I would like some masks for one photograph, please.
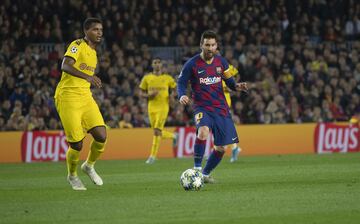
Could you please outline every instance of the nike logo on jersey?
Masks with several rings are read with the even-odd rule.
[[[205,72],[205,70],[200,70],[199,69],[198,74],[201,74]]]
[[[236,140],[238,138],[236,137],[231,139],[233,140],[232,141]]]

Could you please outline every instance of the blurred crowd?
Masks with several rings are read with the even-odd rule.
[[[176,77],[186,59],[197,52],[201,33],[206,29],[212,29],[218,32],[220,37],[221,54],[239,70],[239,80],[248,82],[251,87],[249,93],[233,93],[233,117],[237,124],[256,124],[346,121],[355,113],[360,111],[360,63],[359,59],[360,43],[360,2],[353,0],[311,0],[305,1],[275,0],[240,0],[218,1],[152,0],[132,1],[110,0],[67,0],[63,1],[47,0],[3,0],[0,9],[0,131],[61,129],[61,125],[53,101],[53,96],[57,83],[61,76],[60,65],[65,50],[64,45],[75,39],[83,37],[81,24],[85,18],[91,16],[101,17],[104,24],[104,41],[99,52],[99,64],[98,73],[104,84],[103,89],[93,89],[93,94],[100,107],[108,126],[121,128],[144,127],[148,126],[146,100],[139,97],[139,84],[142,77],[151,70],[151,48],[175,46],[189,50],[178,60],[164,58],[166,72]],[[172,102],[167,125],[172,126],[192,125],[192,109]],[[51,51],[41,48],[45,44],[51,44]]]

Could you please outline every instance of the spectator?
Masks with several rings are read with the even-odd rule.
[[[103,77],[104,89],[94,90],[93,94],[101,109],[108,114],[106,122],[110,127],[117,127],[120,117],[126,112],[132,112],[132,126],[139,127],[146,125],[147,119],[143,101],[138,98],[137,90],[131,87],[138,85],[145,71],[149,70],[149,60],[158,49],[150,47],[161,46],[184,46],[185,53],[174,57],[169,51],[159,50],[172,59],[168,61],[167,72],[173,75],[178,75],[182,58],[194,54],[198,47],[188,48],[198,42],[195,37],[210,25],[222,33],[223,55],[234,65],[238,67],[242,80],[253,83],[253,88],[247,97],[233,95],[234,109],[233,113],[239,117],[241,123],[271,123],[287,121],[296,123],[303,122],[346,120],[351,117],[359,104],[360,84],[359,43],[360,31],[360,3],[356,1],[340,1],[333,0],[304,2],[295,12],[291,6],[282,2],[256,0],[241,4],[234,1],[214,2],[207,5],[200,5],[196,2],[165,4],[152,1],[146,2],[132,1],[128,4],[123,4],[116,1],[99,1],[96,7],[87,5],[85,1],[65,1],[65,3],[44,0],[42,4],[49,7],[44,11],[26,1],[5,1],[0,8],[0,117],[4,118],[5,124],[1,130],[23,130],[23,124],[21,116],[10,118],[18,106],[14,105],[17,101],[21,102],[21,113],[28,129],[57,128],[61,125],[56,115],[52,101],[53,91],[60,76],[59,67],[66,43],[77,37],[81,38],[80,32],[74,32],[82,26],[78,21],[90,14],[95,14],[97,8],[102,8],[100,14],[106,27],[105,40],[99,60],[100,67],[98,73]],[[192,110],[172,105],[168,125],[190,125],[194,122],[188,117]],[[209,16],[217,16],[218,24],[209,24]],[[61,29],[69,23],[73,24],[72,29],[67,30]],[[29,14],[35,18],[34,23],[29,23]],[[341,10],[330,10],[335,3]],[[162,29],[148,29],[156,25]],[[223,9],[228,9],[228,13],[222,13]]]
[[[131,113],[127,112],[123,114],[123,118],[119,123],[119,128],[133,128],[133,126],[131,122],[132,122],[132,117]]]

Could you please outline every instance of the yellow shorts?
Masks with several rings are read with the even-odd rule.
[[[169,112],[167,109],[166,111],[150,112],[149,113],[149,119],[151,127],[151,128],[156,129],[154,128],[158,129],[163,130],[165,124],[167,119],[168,113]]]
[[[86,97],[80,101],[72,99],[60,99],[56,98],[55,101],[56,108],[60,117],[65,133],[68,142],[79,142],[85,137],[87,132],[91,129],[98,126],[105,126],[103,118],[101,114],[98,106],[95,101],[92,97]]]

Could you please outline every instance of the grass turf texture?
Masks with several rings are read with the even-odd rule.
[[[179,184],[179,177],[184,170],[192,166],[192,159],[162,159],[151,165],[146,165],[143,160],[123,161],[99,161],[97,165],[98,173],[104,178],[104,184],[101,188],[92,184],[87,176],[79,172],[80,176],[89,190],[80,192],[73,191],[66,181],[65,163],[0,164],[0,223],[186,223],[190,222],[199,223],[324,223],[359,223],[360,217],[360,153],[349,154],[265,156],[251,157],[240,157],[238,162],[231,165],[226,157],[213,174],[218,183],[206,186],[199,192],[185,192]]]

